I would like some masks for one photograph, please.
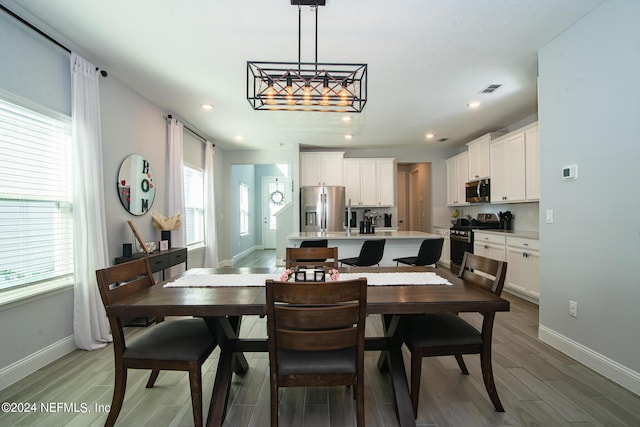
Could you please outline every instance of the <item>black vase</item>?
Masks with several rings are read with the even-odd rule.
[[[168,243],[168,247],[170,250],[171,246],[171,231],[169,230],[161,230],[161,240],[166,240]]]

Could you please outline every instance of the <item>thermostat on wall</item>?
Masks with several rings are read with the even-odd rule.
[[[565,166],[562,167],[562,179],[564,180],[568,180],[577,179],[578,175],[578,166],[575,164],[571,165]]]

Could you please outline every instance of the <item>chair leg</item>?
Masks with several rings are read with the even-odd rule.
[[[481,352],[481,366],[484,383],[488,394],[497,412],[504,412],[504,409],[498,396],[497,391],[494,380],[492,369],[492,362],[490,348],[487,355],[485,351]]]
[[[364,381],[360,378],[359,378],[355,387],[354,385],[355,390],[357,386],[356,401],[356,409],[357,413],[356,422],[357,427],[365,427],[364,398]]]
[[[160,371],[158,370],[152,370],[151,374],[150,374],[149,378],[145,387],[147,388],[151,388],[154,386],[155,382],[156,381]]]
[[[411,398],[414,416],[414,418],[417,418],[418,405],[421,373],[422,358],[418,351],[415,350],[411,352]]]
[[[272,378],[270,382],[270,395],[271,417],[271,427],[278,427],[278,411],[279,407],[278,394],[278,387],[276,381]]]
[[[469,372],[464,361],[462,354],[455,354],[455,357],[459,366],[461,370],[464,375],[469,375]]]
[[[192,409],[195,427],[202,427],[203,423],[202,404],[202,393],[201,370],[200,365],[199,365],[189,371],[189,376],[191,395]]]
[[[114,391],[109,413],[104,427],[110,427],[114,426],[123,404],[127,380],[127,370],[121,363],[119,367],[116,362],[115,371]]]

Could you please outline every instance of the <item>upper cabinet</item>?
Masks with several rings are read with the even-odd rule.
[[[497,139],[490,144],[491,198],[491,203],[507,203],[531,201],[539,200],[539,167],[538,144],[538,131],[537,122]]]
[[[525,192],[527,201],[538,201],[540,197],[539,186],[540,167],[539,158],[539,146],[538,125],[537,122],[525,128],[524,127],[525,141],[526,180],[526,187]]]
[[[343,174],[343,162],[344,152],[300,152],[300,186],[337,185],[344,185]]]
[[[447,175],[447,205],[452,206],[458,206],[467,205],[465,194],[465,185],[468,180],[469,163],[468,162],[469,157],[467,151],[451,158],[447,159],[446,163]]]
[[[379,159],[361,159],[351,158],[349,159],[344,159],[344,170],[343,174],[345,183],[345,196],[347,203],[350,199],[353,206],[371,207],[380,206],[395,206],[395,183],[396,177],[395,164],[395,160],[391,158]]]
[[[505,133],[489,133],[466,144],[468,147],[468,159],[469,165],[468,180],[474,180],[491,177],[490,164],[490,142]]]

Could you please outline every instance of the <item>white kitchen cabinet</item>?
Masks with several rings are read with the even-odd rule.
[[[491,142],[490,147],[491,195],[491,203],[508,203],[532,201],[539,201],[539,155],[538,126],[537,122],[506,135]]]
[[[335,185],[344,185],[343,174],[343,160],[344,152],[300,152],[300,186]]]
[[[465,191],[465,185],[468,180],[468,153],[465,152],[451,158],[447,159],[446,163],[447,173],[447,206],[459,206],[470,205],[466,202]]]
[[[490,168],[490,145],[491,141],[505,134],[502,132],[497,132],[495,133],[490,133],[476,139],[466,144],[468,148],[468,159],[469,165],[468,180],[474,180],[491,177]]]
[[[502,203],[521,202],[525,201],[525,146],[524,133],[518,132],[509,134],[491,143],[490,150],[491,176],[491,203]]]
[[[505,236],[479,232],[474,231],[474,254],[501,261],[505,261]]]
[[[540,164],[539,162],[539,147],[538,124],[537,122],[524,128],[525,140],[526,173],[526,189],[525,193],[527,201],[538,201],[540,196],[539,187]]]
[[[395,206],[395,184],[396,176],[394,159],[360,159],[352,158],[350,159],[344,159],[344,171],[346,200],[351,199],[352,206],[372,207],[381,206]]]
[[[438,263],[450,269],[450,228],[435,228],[434,233],[439,235],[443,237],[443,244],[441,256]]]
[[[536,303],[538,302],[540,289],[539,286],[539,242],[538,240],[515,237],[506,237],[506,260],[508,264],[507,271],[507,276],[505,284],[506,289],[512,291],[516,294]]]

